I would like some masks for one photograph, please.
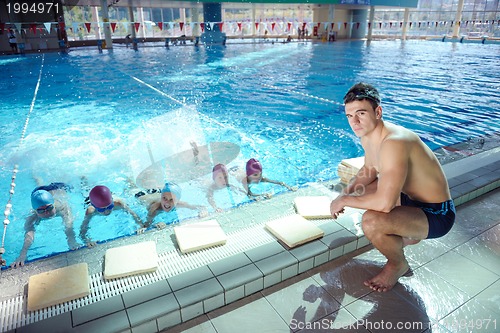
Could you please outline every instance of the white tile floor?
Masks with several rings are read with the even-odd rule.
[[[371,292],[362,282],[378,272],[385,260],[376,249],[368,248],[361,249],[349,256],[335,260],[241,300],[170,329],[165,332],[214,332],[218,333],[291,332],[463,332],[500,332],[500,230],[500,190],[499,189],[458,207],[456,224],[449,234],[439,239],[423,241],[416,245],[407,247],[405,251],[414,272],[411,277],[403,277],[393,289],[386,293]]]

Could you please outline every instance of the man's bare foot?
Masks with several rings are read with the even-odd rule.
[[[405,238],[403,236],[403,247],[404,247],[408,245],[414,245],[420,242],[421,241],[417,239]]]
[[[405,259],[405,261],[399,264],[387,262],[380,273],[371,279],[364,282],[365,286],[370,287],[373,291],[384,292],[390,290],[397,282],[400,277],[406,274],[411,270],[408,264]]]

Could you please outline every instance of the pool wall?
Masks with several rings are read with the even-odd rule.
[[[160,267],[157,272],[105,282],[100,271],[91,274],[91,296],[33,312],[26,312],[25,307],[27,296],[24,292],[12,299],[2,301],[0,309],[0,328],[4,332],[91,332],[95,331],[118,332],[159,332],[247,296],[334,259],[370,245],[359,227],[361,211],[353,209],[351,221],[313,220],[315,224],[325,231],[325,237],[290,250],[284,247],[265,231],[262,224],[231,234],[227,245],[185,255],[180,254],[177,250],[171,250],[160,254]],[[444,165],[453,198],[458,206],[500,187],[500,147]],[[279,196],[279,203],[273,204],[273,210],[264,215],[266,220],[294,213],[290,203],[297,195],[327,195],[332,193],[328,186],[333,184],[318,184]],[[257,204],[248,206],[240,213],[247,218],[263,215],[263,206]],[[2,283],[10,272],[25,274],[22,270],[2,272]],[[85,259],[69,259],[69,265]]]

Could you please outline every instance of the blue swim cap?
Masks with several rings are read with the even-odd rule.
[[[180,200],[182,191],[180,187],[176,183],[172,182],[166,182],[165,185],[161,191],[163,193],[167,192],[171,193],[175,196],[177,200]]]
[[[37,190],[33,192],[32,191],[31,198],[32,209],[37,209],[43,206],[49,205],[54,203],[54,199],[51,193],[45,190]]]

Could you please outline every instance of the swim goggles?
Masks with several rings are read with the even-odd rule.
[[[37,213],[42,214],[43,214],[50,211],[54,208],[54,205],[53,204],[49,204],[47,205],[43,208],[37,208],[36,211]]]
[[[348,95],[353,94],[354,94],[354,98],[355,100],[359,100],[368,99],[380,104],[381,102],[380,98],[377,92],[370,90],[366,90],[362,91],[358,90],[356,92],[356,90],[346,94],[344,97],[344,102],[348,96]]]
[[[111,203],[111,204],[106,207],[103,208],[97,207],[96,206],[92,204],[92,205],[96,210],[97,211],[100,213],[102,213],[108,210],[112,210],[114,207],[114,202]]]

